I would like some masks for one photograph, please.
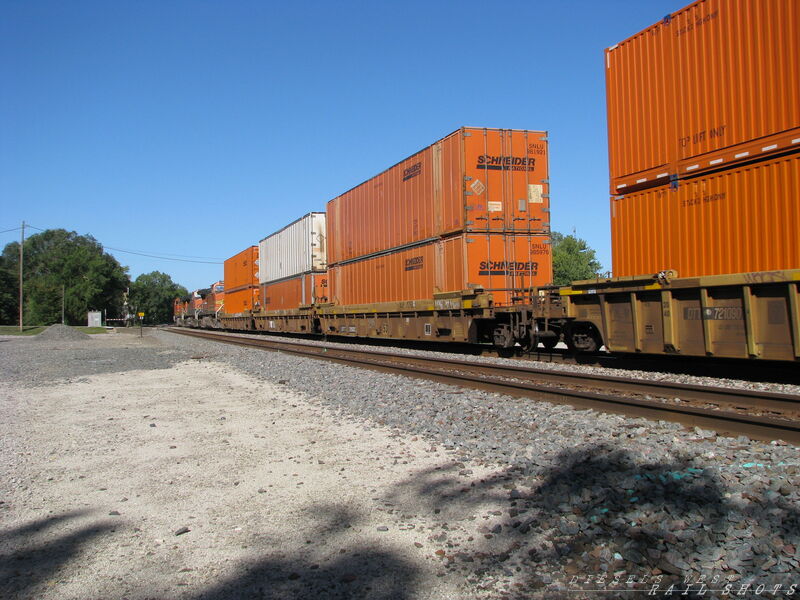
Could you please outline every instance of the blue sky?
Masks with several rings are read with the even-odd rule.
[[[0,231],[18,227],[23,220],[39,228],[63,228],[94,236],[135,276],[158,269],[192,290],[222,278],[222,265],[143,257],[120,250],[191,260],[222,261],[311,210],[323,210],[330,199],[463,125],[549,130],[553,229],[586,238],[607,270],[611,266],[603,50],[688,4],[685,0],[382,2],[30,2],[1,0],[0,12]],[[19,238],[18,230],[0,234],[1,245]]]

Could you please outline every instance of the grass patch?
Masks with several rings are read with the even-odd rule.
[[[97,327],[77,326],[73,326],[72,328],[87,334],[103,334],[108,333],[108,329],[104,327]]]
[[[18,325],[9,325],[7,326],[0,326],[0,335],[18,335],[27,336],[36,335],[42,332],[47,327],[43,326],[23,326],[23,330],[20,332]],[[72,328],[87,334],[104,334],[109,331],[104,327],[73,326]]]
[[[24,335],[22,336],[36,335],[46,328],[43,326],[24,326],[21,332],[18,325],[9,325],[7,326],[0,326],[0,335]]]

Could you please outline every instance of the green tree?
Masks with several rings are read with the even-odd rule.
[[[19,243],[14,242],[6,246],[0,258],[0,324],[8,325],[17,323],[19,315],[18,290],[18,266]]]
[[[145,312],[144,322],[150,324],[160,324],[172,322],[173,302],[176,297],[188,296],[188,291],[182,286],[173,282],[170,276],[158,271],[139,275],[131,285],[128,301],[134,313]]]
[[[589,247],[586,241],[573,235],[566,235],[556,232],[552,232],[552,250],[554,285],[566,285],[573,281],[593,278],[601,268],[601,264],[596,258],[594,250]]]
[[[63,301],[65,322],[69,324],[85,324],[88,310],[105,310],[109,317],[118,316],[122,309],[123,295],[129,283],[127,268],[120,265],[115,258],[103,251],[103,247],[91,235],[81,235],[61,229],[52,229],[31,236],[24,242],[24,267],[23,271],[24,299],[24,323],[46,325],[61,321]],[[19,257],[19,243],[15,242],[5,246],[0,271],[18,273]],[[14,298],[18,295],[18,284],[15,276],[11,292]]]

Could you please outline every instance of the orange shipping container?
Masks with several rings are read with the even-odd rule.
[[[246,312],[258,311],[260,308],[260,293],[257,286],[251,286],[232,292],[226,292],[224,298],[224,304],[221,312],[228,315],[239,315]]]
[[[668,269],[676,270],[681,277],[800,268],[800,237],[797,232],[800,221],[800,153],[680,182],[677,190],[666,186],[644,190],[611,200],[612,248],[613,271],[615,276],[651,274]]]
[[[517,130],[462,128],[329,202],[327,206],[328,262],[332,264],[390,250],[461,231],[514,231],[531,234],[549,233],[549,199],[547,139],[545,132]]]
[[[480,288],[492,293],[495,305],[509,305],[518,290],[549,284],[552,280],[550,236],[492,233],[465,233],[414,247],[333,266],[328,275],[332,300],[338,305],[350,305],[432,299],[434,294]]]
[[[226,294],[232,292],[250,287],[258,284],[258,246],[252,246],[227,259],[224,263],[224,289]]]
[[[611,194],[668,182],[670,178],[687,176],[777,152],[800,145],[800,2],[796,0],[699,0],[606,51],[606,76]]]
[[[302,306],[328,302],[327,272],[307,273],[274,283],[262,284],[261,288],[262,310],[267,311],[295,309]]]

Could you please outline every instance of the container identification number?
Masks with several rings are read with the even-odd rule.
[[[719,193],[709,194],[702,196],[698,196],[691,198],[685,199],[681,201],[681,206],[684,207],[697,206],[697,205],[715,202],[726,199],[726,192]]]

